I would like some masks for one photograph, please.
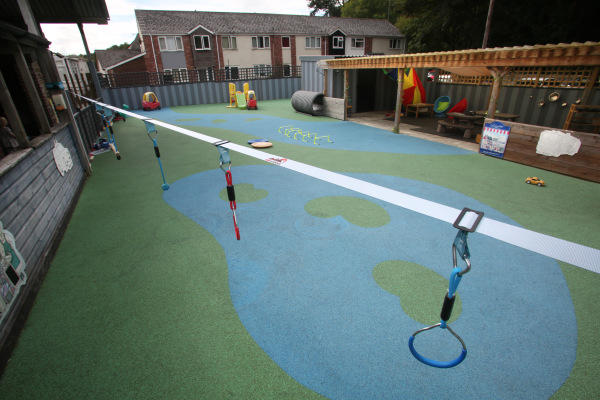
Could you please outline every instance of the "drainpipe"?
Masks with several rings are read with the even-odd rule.
[[[156,72],[158,73],[159,72],[157,63],[156,54],[153,38],[152,33],[150,36],[152,47],[154,60]]]
[[[217,56],[217,60],[218,64],[217,65],[217,69],[220,69],[221,67],[220,60],[219,43],[219,37],[215,35],[216,47]]]

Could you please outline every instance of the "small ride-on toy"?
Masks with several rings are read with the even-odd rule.
[[[161,110],[161,105],[156,95],[152,92],[147,92],[143,94],[142,105],[142,109],[145,111],[149,111],[157,109]]]
[[[529,177],[524,181],[528,184],[533,184],[539,186],[539,187],[544,186],[545,186],[545,182],[542,180],[536,177]]]
[[[255,92],[253,90],[249,90],[248,93],[247,109],[251,109],[256,110],[257,108],[257,104]]]

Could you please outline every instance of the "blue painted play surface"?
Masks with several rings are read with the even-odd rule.
[[[232,167],[234,186],[264,191],[259,201],[246,202],[239,193],[237,214],[242,240],[236,241],[229,203],[219,196],[226,183],[221,169],[202,172],[172,183],[162,197],[168,204],[209,231],[223,247],[227,258],[231,296],[239,318],[258,345],[288,374],[307,387],[332,399],[441,398],[502,399],[548,399],[564,382],[574,365],[577,341],[577,325],[569,290],[557,261],[475,233],[468,236],[473,268],[463,279],[458,290],[463,307],[458,319],[449,325],[465,340],[469,356],[457,368],[438,369],[424,365],[411,356],[407,343],[411,334],[426,324],[410,317],[402,307],[419,299],[394,295],[377,284],[373,271],[381,262],[398,261],[400,265],[420,266],[447,280],[452,268],[451,246],[457,231],[451,225],[273,165]],[[465,207],[483,211],[487,217],[517,225],[503,214],[460,193],[432,184],[397,177],[369,174],[347,174],[353,177],[459,209]],[[390,217],[381,226],[363,227],[351,223],[353,210],[328,219],[308,212],[313,201],[335,201],[341,198],[358,198]],[[351,123],[338,123],[345,129],[331,134],[336,149],[399,152],[411,147],[411,138],[395,135],[386,143],[386,133],[375,129],[378,140],[357,140]],[[418,335],[414,345],[427,357],[446,361],[457,357],[462,347],[447,331],[437,329]],[[227,115],[219,126],[278,141],[276,136],[252,129],[252,123]],[[468,152],[415,139],[423,150],[405,150],[417,154],[463,154]],[[398,267],[397,274],[417,288],[424,284],[411,269]],[[308,130],[322,131],[338,122],[316,123],[293,122]],[[262,116],[260,127],[273,130],[283,123],[276,118]],[[199,116],[198,126],[209,126],[220,116]],[[155,117],[172,123],[183,114],[172,113]],[[439,300],[440,309],[445,289],[440,287]],[[361,136],[368,128],[361,125]]]
[[[429,155],[454,155],[473,154],[473,152],[455,147],[433,142],[429,142],[427,146],[423,146],[423,141],[420,139],[354,123],[346,121],[336,121],[314,122],[299,121],[259,114],[189,114],[179,113],[168,108],[164,108],[151,113],[140,111],[136,113],[149,118],[154,118],[174,125],[192,127],[207,127],[231,130],[250,135],[247,139],[265,138],[274,143],[285,143],[303,146],[343,150],[389,153]]]

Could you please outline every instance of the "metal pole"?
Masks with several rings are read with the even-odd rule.
[[[93,80],[96,91],[96,97],[100,99],[102,98],[101,86],[94,63],[93,63],[83,28],[83,24],[80,22],[77,23],[80,32],[85,49],[87,57],[88,63],[88,67],[92,76],[92,80]]]

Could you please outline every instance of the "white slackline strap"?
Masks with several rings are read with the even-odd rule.
[[[392,204],[453,224],[459,216],[461,210],[367,182],[306,164],[233,143],[228,142],[221,145],[222,147],[307,175]],[[600,273],[600,250],[570,242],[484,217],[477,228],[477,232],[516,246],[583,268],[596,273]],[[80,96],[89,101],[126,115],[150,122],[154,124],[212,144],[223,142],[222,140],[143,116]]]

